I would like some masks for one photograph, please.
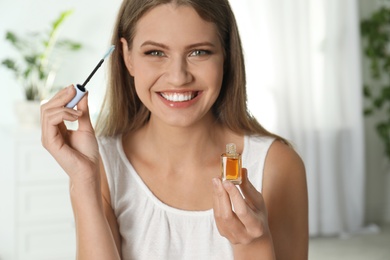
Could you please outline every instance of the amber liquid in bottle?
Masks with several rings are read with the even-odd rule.
[[[231,181],[232,183],[236,185],[241,184],[242,179],[241,176],[241,155],[236,152],[236,148],[234,144],[227,144],[226,147],[226,153],[221,154],[221,175],[222,181],[227,180]]]

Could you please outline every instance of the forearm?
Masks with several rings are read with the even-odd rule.
[[[259,260],[257,259],[266,260],[274,260],[276,259],[271,235],[264,235],[264,236],[258,239],[251,242],[250,244],[246,245],[241,244],[233,245],[234,255],[234,259],[237,260]]]
[[[71,182],[70,185],[70,194],[76,225],[77,247],[77,259],[86,260],[92,259],[97,260],[101,259],[108,260],[120,259],[119,253],[116,247],[114,239],[104,213],[100,188],[100,183],[96,182],[92,183],[79,185]]]

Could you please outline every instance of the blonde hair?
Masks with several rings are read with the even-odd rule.
[[[177,5],[184,5],[193,7],[204,20],[212,22],[216,25],[220,39],[224,49],[224,73],[221,91],[219,96],[211,109],[218,123],[222,124],[238,134],[273,136],[286,142],[284,139],[267,131],[250,113],[247,108],[246,83],[244,59],[241,42],[235,18],[228,1],[229,0],[123,0],[117,18],[111,43],[117,47],[110,60],[109,69],[109,83],[106,94],[96,125],[97,135],[112,136],[137,130],[149,121],[150,111],[142,104],[135,91],[134,80],[127,70],[124,62],[120,39],[125,37],[131,49],[136,23],[150,9],[162,4],[173,3]]]

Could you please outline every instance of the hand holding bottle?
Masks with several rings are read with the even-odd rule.
[[[216,224],[221,235],[225,237],[234,245],[248,245],[265,237],[270,237],[266,209],[262,194],[256,190],[247,177],[247,171],[244,167],[242,170],[242,182],[239,186],[245,198],[244,199],[237,187],[231,182],[226,180],[222,182],[218,177],[213,179],[214,192],[213,205]]]

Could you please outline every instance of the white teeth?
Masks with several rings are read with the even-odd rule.
[[[161,96],[168,100],[168,101],[177,102],[181,102],[188,101],[194,98],[195,96],[195,92],[186,92],[184,93],[161,93]]]

